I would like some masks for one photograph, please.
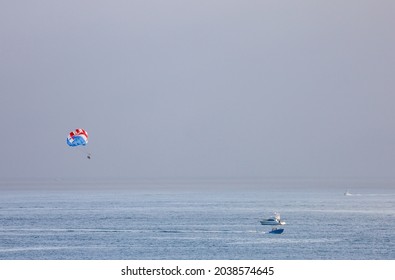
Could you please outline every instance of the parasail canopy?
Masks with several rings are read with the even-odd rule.
[[[84,129],[78,128],[75,130],[70,132],[68,137],[67,138],[67,144],[70,146],[81,146],[79,145],[85,146],[88,142],[88,134]]]

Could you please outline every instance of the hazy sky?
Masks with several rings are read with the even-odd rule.
[[[106,1],[0,1],[0,126],[2,134],[0,150],[0,178],[54,177],[205,178],[322,177],[395,177],[395,0],[345,0],[317,1],[276,0],[234,1],[230,0]],[[92,160],[86,159],[83,154],[66,145],[67,133],[80,127],[89,131]]]

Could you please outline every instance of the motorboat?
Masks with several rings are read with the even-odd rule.
[[[261,225],[283,225],[286,223],[282,221],[275,218],[267,218],[269,219],[265,219],[260,221]]]
[[[352,194],[347,190],[344,194],[344,196],[351,196]]]
[[[282,221],[281,220],[280,214],[276,213],[273,213],[275,214],[271,217],[267,219],[264,219],[260,221],[261,225],[284,225],[285,223],[286,222]]]
[[[282,234],[284,230],[285,229],[279,228],[272,228],[272,230],[267,233],[272,234]]]

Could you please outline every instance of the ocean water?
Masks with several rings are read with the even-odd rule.
[[[111,190],[110,184],[107,190],[96,190],[92,187],[88,190],[30,190],[0,191],[0,259],[5,260],[61,260],[74,259],[79,260],[164,259],[168,260],[177,259],[217,259],[224,260],[239,259],[304,260],[308,259],[341,260],[348,259],[395,260],[395,189],[364,188],[350,196],[344,196],[344,190],[317,188],[268,188],[244,190],[242,185],[232,190],[181,190],[149,189]],[[272,227],[260,225],[259,220],[270,216],[275,211],[280,213],[286,224],[282,235],[264,234]]]

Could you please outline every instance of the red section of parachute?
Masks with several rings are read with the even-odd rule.
[[[88,133],[83,129],[77,128],[79,129],[77,129],[74,131],[70,132],[70,134],[69,134],[71,138],[74,138],[74,136],[84,135],[86,138],[87,140],[88,136]]]

